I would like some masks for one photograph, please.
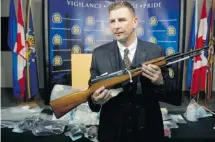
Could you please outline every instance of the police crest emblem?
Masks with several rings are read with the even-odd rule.
[[[56,34],[53,38],[52,42],[53,42],[54,45],[61,45],[62,43],[62,37],[60,35]]]
[[[62,58],[63,57],[56,55],[53,60],[53,66],[61,66],[63,62]]]
[[[151,16],[153,17],[150,17],[149,21],[149,25],[154,26],[156,26],[158,23],[158,21],[156,17],[155,16]]]
[[[168,68],[169,76],[170,78],[174,78],[174,72],[172,68]]]
[[[138,27],[136,30],[137,37],[138,36],[142,36],[144,33],[144,29],[142,27]]]
[[[80,35],[81,31],[81,29],[79,25],[74,25],[72,28],[72,34],[75,35]]]
[[[94,25],[95,24],[95,20],[93,16],[88,16],[86,19],[86,24],[89,25]]]
[[[81,53],[81,49],[80,46],[76,45],[75,44],[72,48],[72,53],[75,54],[80,54]]]
[[[174,26],[169,26],[167,29],[167,35],[170,36],[174,36],[176,34],[176,30]]]
[[[171,55],[175,54],[175,50],[171,47],[168,47],[166,51],[166,53],[168,56]]]
[[[56,12],[56,13],[53,14],[52,19],[53,23],[61,23],[62,21],[62,19],[61,14]]]

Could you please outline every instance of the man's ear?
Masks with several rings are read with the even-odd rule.
[[[136,28],[138,24],[138,19],[136,15],[133,20],[134,28]]]

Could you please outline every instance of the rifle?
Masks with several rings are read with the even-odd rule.
[[[125,69],[102,76],[96,78],[91,80],[92,85],[87,89],[88,90],[73,93],[54,100],[50,101],[50,105],[57,119],[61,117],[79,105],[83,103],[87,102],[88,98],[99,88],[103,86],[106,88],[116,85],[130,79],[130,82],[132,82],[132,78],[141,74],[141,68],[142,64],[137,67],[132,69]],[[168,66],[175,63],[180,62],[187,59],[192,58],[198,55],[200,55],[202,50],[209,48],[210,47],[206,46],[205,47],[198,49],[185,53],[179,53],[181,52],[172,55],[160,57],[143,63],[143,64],[147,65],[148,64],[154,64],[160,67]]]

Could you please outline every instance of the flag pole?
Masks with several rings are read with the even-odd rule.
[[[199,103],[199,92],[198,92],[197,96],[196,100],[197,98],[197,103]]]
[[[210,27],[208,31],[209,35],[208,33],[208,42],[209,46],[208,53],[208,70],[206,78],[206,84],[207,82],[205,90],[206,95],[205,100],[205,104],[206,106],[208,102],[212,97],[212,90],[213,86],[212,88],[213,78],[213,61],[214,49],[210,49],[213,48],[214,41],[213,37],[214,23],[214,0],[212,0],[209,16],[210,16],[209,19],[209,27]]]
[[[30,78],[29,71],[29,54],[30,56],[29,50],[27,45],[26,47],[26,52],[27,66],[26,64],[27,70],[27,88],[28,96],[27,101],[31,98],[30,91],[30,80],[29,76]],[[27,31],[26,29],[27,35],[29,31],[29,27],[30,13],[30,6],[29,5],[31,4],[31,0],[29,0],[27,4],[28,4],[27,7],[28,5],[27,14],[26,20],[27,26]]]

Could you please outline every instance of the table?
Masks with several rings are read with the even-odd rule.
[[[195,142],[202,141],[213,141],[215,142],[215,129],[212,128],[215,127],[215,117],[213,116],[214,117],[202,118],[200,119],[196,122],[189,122],[186,124],[179,124],[179,128],[177,129],[171,129],[172,135],[172,140],[183,141],[189,141],[191,140]]]
[[[179,124],[179,128],[175,129],[171,129],[172,136],[169,140],[169,138],[166,139],[167,142],[205,142],[215,142],[215,129],[212,128],[215,127],[215,117],[213,116],[214,117],[203,118],[196,122],[189,122],[186,124]],[[18,133],[13,133],[11,129],[6,128],[2,128],[1,131],[1,137],[3,142],[16,142],[14,141],[23,142],[71,142],[73,141],[68,137],[63,134],[59,135],[45,136],[35,136],[30,132],[25,132],[20,134]],[[90,141],[84,138],[80,139],[75,142],[90,142]]]

